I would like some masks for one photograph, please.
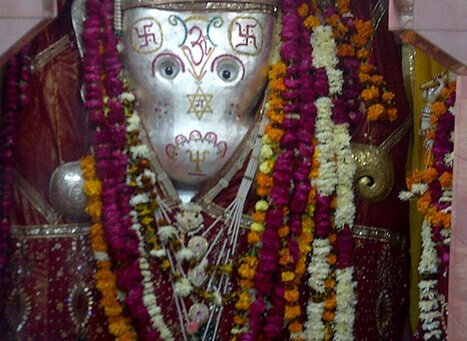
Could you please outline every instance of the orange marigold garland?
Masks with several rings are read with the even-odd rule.
[[[131,326],[130,319],[124,316],[123,307],[117,297],[117,292],[116,277],[112,270],[110,261],[107,252],[108,251],[101,219],[102,217],[101,184],[96,175],[95,170],[95,162],[93,156],[89,156],[81,159],[81,165],[85,181],[84,190],[88,199],[86,211],[91,217],[92,223],[90,234],[92,250],[96,259],[96,287],[99,291],[101,295],[100,304],[103,308],[107,319],[109,332],[119,341],[125,341],[136,340],[136,335]]]

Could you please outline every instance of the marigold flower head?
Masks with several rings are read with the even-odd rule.
[[[287,305],[285,307],[285,319],[290,320],[300,316],[301,312],[301,310],[300,305],[295,305],[291,306]]]
[[[284,271],[286,272],[282,272],[281,277],[283,282],[290,282],[294,280],[295,276],[295,274],[293,272],[289,271]]]
[[[398,112],[396,108],[389,108],[387,111],[389,122],[390,120],[392,122],[396,120],[398,116]]]
[[[338,0],[337,3],[338,9],[340,14],[342,14],[350,12],[349,0]]]
[[[300,6],[299,6],[298,10],[298,14],[302,17],[306,17],[307,16],[309,12],[309,8],[307,4],[305,3],[304,3]]]
[[[303,328],[303,324],[297,321],[293,321],[295,322],[290,323],[288,327],[288,330],[292,333],[298,333],[302,332]]]
[[[384,112],[384,106],[380,104],[372,104],[368,109],[368,114],[367,112],[368,120],[373,121],[379,120],[382,119]]]
[[[319,19],[315,16],[309,16],[305,19],[304,23],[305,27],[309,30],[311,30],[321,25],[321,23]]]
[[[247,236],[247,240],[249,245],[256,244],[260,242],[260,238],[258,233],[253,231],[250,231]]]
[[[294,302],[298,301],[299,297],[299,293],[297,289],[293,289],[289,290],[285,290],[284,295],[284,299],[288,302]]]
[[[385,101],[389,102],[393,100],[395,96],[395,94],[394,93],[389,91],[385,91],[384,93],[383,91],[382,99]]]
[[[331,322],[333,321],[335,317],[335,313],[331,311],[326,310],[325,312],[324,310],[322,317],[324,321]]]
[[[333,296],[324,300],[324,308],[330,310],[335,308],[337,303],[336,302],[336,297],[334,294]]]
[[[445,113],[447,109],[444,103],[438,101],[438,102],[433,103],[431,107],[432,113],[438,116],[439,116]]]
[[[354,56],[355,54],[355,50],[353,46],[349,44],[342,44],[338,46],[337,51],[337,56],[340,57],[345,57]]]

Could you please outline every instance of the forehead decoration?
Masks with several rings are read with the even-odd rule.
[[[247,0],[225,1],[227,0],[219,1],[205,1],[161,0],[115,0],[121,10],[124,10],[139,7],[148,7],[162,9],[168,9],[178,11],[198,11],[202,10],[211,11],[239,11],[246,12],[244,11],[271,13],[273,14],[277,12],[278,0]]]

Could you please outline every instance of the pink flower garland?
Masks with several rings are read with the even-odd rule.
[[[0,209],[0,271],[3,270],[8,262],[8,258],[10,242],[10,215],[13,205],[13,185],[15,176],[14,157],[14,151],[16,127],[16,111],[28,103],[28,99],[26,95],[29,73],[29,66],[27,62],[28,46],[17,55],[10,60],[5,68],[4,85],[5,90],[4,95],[4,104],[2,110],[1,125],[2,129],[0,139],[0,144],[1,148],[0,153],[1,167],[0,171],[1,179],[0,192],[1,196]]]

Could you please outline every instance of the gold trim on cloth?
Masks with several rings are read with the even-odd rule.
[[[383,141],[379,146],[380,147],[385,150],[389,152],[401,139],[409,130],[412,126],[413,122],[413,116],[409,114],[402,124]]]
[[[354,225],[353,232],[353,237],[359,239],[364,239],[377,241],[382,242],[389,243],[402,246],[405,245],[406,239],[399,233],[395,232],[382,228],[356,224],[358,225]]]
[[[90,224],[59,224],[57,225],[12,225],[11,232],[13,238],[25,239],[40,238],[67,238],[86,235],[90,232]]]
[[[58,55],[67,48],[67,46],[71,43],[71,39],[67,34],[37,54],[33,59],[30,67],[33,72],[38,70],[45,66],[48,62]]]

